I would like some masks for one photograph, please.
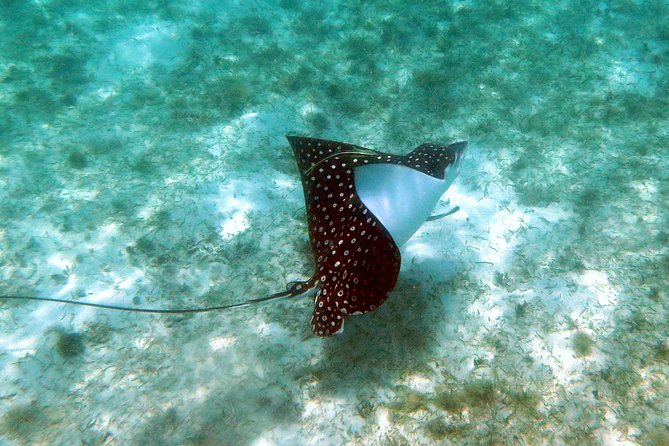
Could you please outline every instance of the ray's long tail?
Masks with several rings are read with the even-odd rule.
[[[248,306],[270,301],[286,298],[299,297],[306,295],[315,288],[317,281],[315,276],[307,281],[300,281],[290,282],[285,291],[258,298],[250,299],[245,301],[232,304],[204,307],[193,307],[173,309],[143,308],[104,304],[84,301],[36,296],[4,295],[0,294],[0,299],[49,302],[91,307],[100,309],[122,311],[145,313],[166,314],[181,314],[200,313],[225,310]]]

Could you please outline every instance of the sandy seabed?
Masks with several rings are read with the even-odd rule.
[[[109,304],[171,308],[233,303],[283,290],[288,282],[308,278],[313,270],[298,173],[284,135],[288,132],[341,140],[392,153],[405,153],[425,141],[469,140],[470,148],[460,176],[436,209],[462,208],[453,216],[425,224],[402,249],[403,265],[396,291],[379,311],[349,320],[343,335],[321,340],[310,334],[311,301],[289,300],[226,312],[183,316],[159,316],[32,302],[0,301],[0,441],[8,445],[84,444],[89,445],[498,445],[669,445],[669,144],[669,6],[664,1],[458,2],[294,2],[109,2],[105,7],[64,0],[1,3],[0,21],[0,293],[80,299]]]

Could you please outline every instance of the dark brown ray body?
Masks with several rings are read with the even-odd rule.
[[[362,202],[355,189],[353,168],[367,164],[387,163],[407,166],[437,178],[444,179],[444,168],[456,160],[456,145],[446,147],[432,144],[423,144],[406,156],[390,155],[353,145],[333,141],[302,137],[288,136],[301,176],[304,192],[312,251],[316,262],[316,273],[309,283],[319,283],[312,320],[312,331],[319,336],[329,336],[342,330],[345,315],[369,312],[379,307],[387,298],[395,286],[399,272],[401,260],[398,246],[384,227]]]

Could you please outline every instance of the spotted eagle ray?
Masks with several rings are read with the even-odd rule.
[[[458,142],[445,146],[426,142],[406,155],[393,155],[342,142],[298,136],[287,136],[299,169],[305,200],[311,246],[316,266],[314,274],[309,280],[290,283],[285,291],[239,303],[209,307],[169,309],[137,308],[47,297],[4,295],[0,298],[45,301],[81,305],[114,310],[169,314],[190,313],[229,309],[286,297],[294,297],[316,292],[311,327],[316,336],[328,336],[342,332],[345,317],[373,311],[383,304],[395,287],[401,264],[400,248],[424,222],[449,215],[457,209],[434,216],[430,216],[437,203],[457,176],[468,143]]]
[[[462,157],[466,149],[466,142],[459,142],[446,146],[424,143],[405,156],[392,155],[341,142],[302,137],[288,136],[299,169],[304,192],[312,251],[316,262],[316,270],[308,285],[318,285],[311,325],[315,335],[328,336],[342,331],[345,316],[370,312],[382,305],[394,288],[399,274],[401,257],[399,249],[429,217],[438,201],[457,175]]]

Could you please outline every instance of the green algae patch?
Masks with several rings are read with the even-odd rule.
[[[46,415],[45,408],[35,403],[24,404],[12,406],[7,410],[0,420],[0,435],[5,435],[15,440],[29,444],[32,437],[46,428],[49,423],[48,415]]]
[[[593,339],[587,334],[583,332],[576,332],[572,338],[572,347],[577,357],[584,357],[588,356],[592,354],[595,343]]]
[[[56,350],[59,355],[65,358],[72,358],[80,355],[85,352],[85,344],[84,337],[82,334],[74,332],[64,332],[58,333],[58,337],[56,343]]]

